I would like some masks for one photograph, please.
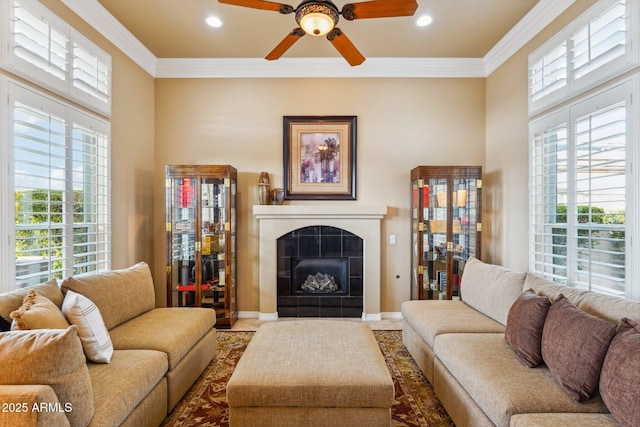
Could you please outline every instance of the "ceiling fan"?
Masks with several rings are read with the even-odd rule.
[[[217,0],[221,3],[263,10],[276,11],[282,14],[295,13],[295,19],[299,26],[291,31],[265,58],[269,60],[279,59],[295,42],[306,34],[317,36],[325,35],[332,44],[351,66],[358,66],[366,59],[336,24],[341,14],[346,20],[404,16],[412,16],[418,7],[417,0],[378,0],[344,4],[341,11],[331,0],[303,0],[295,10],[292,6],[264,0]]]

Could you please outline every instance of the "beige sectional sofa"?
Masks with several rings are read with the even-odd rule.
[[[605,365],[610,373],[616,357],[620,361],[619,349],[622,339],[622,317],[640,321],[640,303],[557,285],[530,273],[516,272],[471,258],[466,264],[461,285],[462,301],[407,301],[402,304],[403,326],[403,342],[434,388],[437,395],[457,426],[550,426],[609,426],[628,425],[638,419],[638,409],[631,409],[631,415],[627,406],[637,407],[640,385],[637,374],[626,375],[624,369],[637,370],[639,366],[637,354],[640,334],[636,323],[627,360],[615,375],[625,375],[626,381],[614,380],[615,385],[627,382],[628,390],[610,392],[607,384],[606,396],[602,382],[591,398],[578,402],[567,387],[554,355],[555,350],[568,352],[569,369],[583,365],[571,359],[582,352],[582,343],[601,338],[600,349],[605,352],[600,381],[604,378]],[[540,302],[548,301],[548,310],[542,320],[540,333],[543,361],[538,367],[527,367],[516,351],[513,339],[508,343],[506,337],[513,337],[516,319],[515,301],[521,302],[529,289],[534,290],[526,294]],[[558,334],[563,339],[573,340],[568,322],[557,324],[564,306],[582,319],[595,322],[613,332],[614,339],[601,332],[596,337],[577,339],[578,344],[567,348],[550,338]],[[509,319],[511,331],[507,329]]]
[[[153,281],[149,267],[143,262],[130,268],[97,274],[68,277],[59,286],[55,280],[32,288],[60,308],[68,291],[83,295],[95,304],[101,314],[113,347],[110,363],[97,363],[87,360],[78,336],[79,327],[73,324],[66,329],[15,331],[0,333],[0,401],[7,407],[0,414],[0,426],[60,426],[64,425],[117,426],[152,426],[160,424],[216,355],[215,314],[213,310],[201,308],[156,308]],[[26,288],[14,292],[0,295],[0,315],[6,319],[21,305]]]

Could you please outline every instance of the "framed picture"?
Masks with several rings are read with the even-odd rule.
[[[285,199],[294,200],[356,200],[356,116],[283,116],[283,149],[284,171],[283,175]]]

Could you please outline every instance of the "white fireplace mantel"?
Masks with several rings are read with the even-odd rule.
[[[259,319],[264,320],[277,320],[277,239],[287,233],[303,227],[314,226],[331,226],[347,230],[363,239],[364,273],[364,308],[362,316],[363,320],[381,320],[381,300],[381,221],[387,213],[387,206],[364,206],[349,204],[337,204],[335,205],[257,205],[253,207],[254,216],[259,220],[260,237],[259,242],[259,276],[260,304]]]

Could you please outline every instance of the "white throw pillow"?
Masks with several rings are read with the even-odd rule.
[[[77,325],[78,329],[78,335],[81,341],[85,354],[90,361],[101,363],[109,363],[114,351],[110,336],[99,310],[95,304],[85,296],[71,291],[67,291],[62,306],[62,311],[65,315],[71,324]]]

